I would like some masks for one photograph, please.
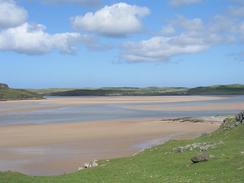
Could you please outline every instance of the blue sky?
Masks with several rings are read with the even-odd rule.
[[[133,1],[99,0],[39,0],[35,1],[27,0],[0,0],[0,82],[6,83],[13,87],[20,88],[78,87],[130,86],[144,87],[149,86],[185,86],[190,87],[204,85],[239,83],[244,84],[244,46],[244,3],[240,0],[179,0],[151,1],[147,0]]]

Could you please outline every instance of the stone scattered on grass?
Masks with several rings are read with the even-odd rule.
[[[77,171],[80,171],[84,169],[93,168],[98,166],[97,160],[94,160],[88,163],[86,163],[77,169],[79,170]]]
[[[202,153],[204,154],[200,154],[192,157],[191,160],[193,163],[197,163],[204,162],[209,160],[209,154],[207,153]]]
[[[209,151],[207,150],[215,148],[218,145],[223,144],[223,143],[221,140],[220,142],[211,144],[205,143],[197,143],[189,144],[185,146],[181,146],[173,149],[174,152],[181,153],[188,151],[199,150],[200,152]]]

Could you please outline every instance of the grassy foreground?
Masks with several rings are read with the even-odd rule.
[[[190,183],[244,183],[244,125],[240,125],[237,127],[230,129],[222,127],[214,133],[206,135],[196,139],[187,141],[171,141],[165,144],[146,150],[138,155],[126,158],[116,159],[109,161],[101,161],[99,167],[91,169],[87,169],[76,173],[53,177],[33,177],[11,172],[0,173],[0,183],[64,183],[68,182],[77,183],[131,183],[129,182],[138,183]],[[196,164],[192,164],[190,160],[192,156],[199,154],[199,149],[188,150],[180,153],[172,149],[194,143],[218,144],[216,146],[208,150],[210,157],[209,161]],[[233,123],[235,122],[234,118],[230,118],[228,123]]]

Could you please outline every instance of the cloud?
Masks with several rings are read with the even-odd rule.
[[[102,1],[100,0],[45,0],[43,1],[47,3],[62,4],[75,4],[87,6],[92,6],[97,5]]]
[[[188,19],[182,16],[181,17],[180,15],[174,23],[175,25],[187,30],[202,30],[204,27],[203,21],[199,18]]]
[[[242,0],[228,0],[231,2],[235,3],[244,4],[244,1]]]
[[[106,6],[99,10],[94,13],[90,12],[82,16],[76,16],[71,19],[73,27],[77,30],[85,31],[95,33],[101,35],[116,37],[127,36],[127,35],[141,31],[143,27],[140,18],[141,18],[150,14],[150,10],[147,8],[134,5],[130,5],[125,3],[118,3],[110,6]]]
[[[0,29],[12,27],[14,27],[18,26],[22,24],[26,21],[28,15],[27,11],[23,8],[19,6],[14,2],[16,1],[10,0],[0,0]]]
[[[31,24],[27,22],[27,12],[24,8],[17,6],[15,0],[0,0],[0,51],[10,51],[25,54],[32,55],[45,54],[55,50],[57,50],[62,53],[69,54],[73,53],[77,50],[80,45],[84,45],[88,49],[97,51],[102,50],[111,49],[111,46],[106,44],[100,43],[98,39],[96,39],[92,36],[88,35],[82,35],[79,33],[70,32],[51,34],[48,33],[45,26],[41,24]],[[72,2],[78,2],[77,0]],[[85,2],[84,0],[81,2]],[[61,1],[64,2],[64,0]]]
[[[202,0],[170,0],[170,4],[174,6],[180,6],[185,5],[196,4],[202,2]]]
[[[237,7],[233,7],[229,8],[229,10],[230,14],[236,16],[241,16],[239,17],[244,16],[244,6],[239,6]]]
[[[19,26],[0,31],[0,51],[11,51],[19,53],[34,55],[35,54],[44,54],[50,52],[54,50],[58,50],[63,53],[71,53],[75,51],[76,47],[79,43],[83,41],[82,36],[78,33],[70,33],[48,34],[45,30],[45,26],[39,24],[35,25],[27,24],[29,23],[25,23]]]
[[[171,37],[164,36],[154,37],[148,40],[146,40],[138,42],[130,42],[124,45],[123,47],[124,51],[122,53],[122,58],[126,60],[131,62],[154,61],[161,61],[170,59],[173,56],[184,54],[191,54],[199,52],[208,49],[211,44],[211,42],[203,37],[194,37],[186,33],[182,33],[182,34],[175,36],[169,36]]]
[[[120,57],[124,60],[131,62],[148,62],[163,61],[168,60],[175,56],[186,54],[192,54],[204,51],[213,46],[222,43],[229,43],[235,40],[232,33],[226,32],[226,34],[222,34],[222,22],[217,22],[206,24],[204,24],[202,20],[197,18],[191,19],[187,19],[183,17],[179,17],[179,18],[163,28],[163,33],[168,26],[171,34],[162,34],[162,30],[160,36],[155,36],[149,39],[136,42],[129,42],[123,45],[122,48]],[[214,29],[213,23],[216,27]],[[176,23],[180,21],[182,23]]]

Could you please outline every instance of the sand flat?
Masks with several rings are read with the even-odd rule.
[[[219,123],[196,123],[186,122],[182,123],[176,122],[163,122],[159,120],[130,120],[126,121],[91,122],[34,125],[24,125],[0,126],[0,170],[13,170],[32,175],[58,175],[63,173],[76,171],[79,165],[94,159],[109,159],[117,157],[128,156],[139,151],[143,148],[166,140],[173,139],[191,138],[207,132],[212,132],[218,128]]]
[[[147,96],[124,96],[122,97],[58,97],[50,98],[42,100],[33,100],[11,101],[0,101],[0,114],[8,113],[13,112],[28,112],[40,110],[56,109],[73,106],[80,105],[87,105],[108,104],[128,104],[139,103],[137,104],[144,103],[155,103],[155,104],[160,102],[164,103],[183,102],[203,101],[220,100],[227,97],[207,96]],[[10,107],[1,108],[1,105],[10,106]],[[18,108],[16,106],[22,106]]]
[[[123,118],[109,119],[83,120],[79,120],[75,123],[70,121],[70,118],[65,122],[27,124],[25,120],[18,123],[19,118],[13,118],[18,125],[9,125],[8,123],[0,125],[0,170],[4,171],[9,170],[16,171],[31,175],[59,175],[64,173],[77,171],[78,167],[86,162],[96,159],[107,159],[128,156],[138,152],[144,148],[164,142],[170,139],[179,139],[192,138],[208,132],[216,130],[221,122],[212,120],[211,122],[197,123],[186,122],[182,123],[175,121],[161,121],[162,118],[154,116],[144,117],[139,115],[151,110],[172,111],[216,110],[237,109],[244,107],[242,103],[224,104],[221,100],[228,97],[202,96],[164,96],[160,97],[72,97],[50,98],[45,100],[19,101],[12,101],[0,102],[0,123],[1,117],[19,113],[20,117],[27,114],[22,112],[38,112],[42,110],[50,110],[55,113],[59,109],[66,107],[72,110],[81,105],[85,108],[78,108],[78,115],[91,115],[94,113],[86,113],[100,108],[89,108],[89,107],[98,105],[102,107],[112,104],[122,104],[120,105],[112,105],[112,107],[127,108],[127,112],[132,111],[129,109],[138,109],[143,111],[136,116]],[[177,106],[174,102],[187,102],[212,101],[212,100],[221,101],[213,103],[209,102],[196,105],[189,103]],[[113,115],[110,107],[100,112],[106,115]],[[42,115],[41,122],[45,117],[45,113],[41,113]],[[55,115],[62,115],[62,111]],[[127,113],[121,113],[122,116]]]
[[[165,106],[154,104],[156,105],[149,105],[131,106],[126,106],[127,109],[135,110],[151,110],[156,111],[154,110],[163,111],[201,111],[220,110],[235,110],[240,111],[238,110],[244,109],[244,102],[236,102],[236,103],[229,104],[231,103],[219,103],[213,104],[209,103],[209,104],[195,106],[191,105],[177,106]]]

